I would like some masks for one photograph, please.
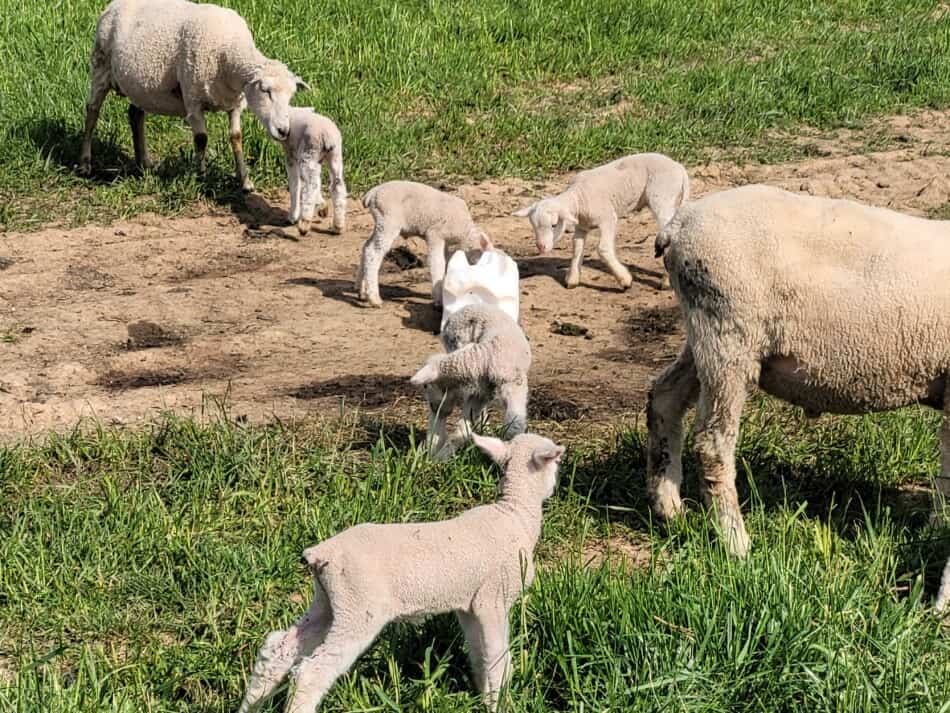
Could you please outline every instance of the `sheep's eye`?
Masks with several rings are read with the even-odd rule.
[[[265,89],[264,91],[265,93],[269,99],[272,99],[272,93],[270,89]]]

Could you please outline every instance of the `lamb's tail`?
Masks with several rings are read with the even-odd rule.
[[[321,543],[305,549],[302,554],[301,561],[310,571],[315,576],[319,574],[329,563],[328,552],[324,552],[323,543]]]
[[[678,233],[680,228],[680,222],[678,212],[674,217],[665,224],[658,233],[654,243],[655,251],[655,258],[661,258]]]
[[[415,385],[419,386],[437,381],[443,382],[447,385],[465,382],[474,382],[481,379],[489,373],[495,356],[492,344],[482,342],[467,344],[453,351],[431,358],[423,368],[418,371],[411,381]]]
[[[369,208],[370,206],[375,200],[376,193],[379,187],[377,186],[368,191],[364,194],[362,200],[362,204],[364,208]]]

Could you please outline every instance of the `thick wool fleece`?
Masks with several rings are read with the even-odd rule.
[[[506,469],[497,502],[476,508],[448,521],[413,524],[362,524],[349,529],[305,551],[302,557],[314,574],[315,594],[310,610],[288,630],[270,633],[261,649],[239,713],[258,711],[295,664],[295,683],[287,709],[295,713],[312,713],[334,682],[373,641],[386,624],[396,619],[455,611],[470,646],[476,684],[492,711],[511,668],[508,646],[508,611],[526,586],[530,586],[534,578],[533,551],[541,531],[543,501],[553,494],[563,448],[540,436],[524,433],[508,443],[492,438],[476,437],[476,443]]]
[[[688,342],[678,360],[657,379],[651,391],[648,411],[650,484],[657,513],[670,516],[681,508],[679,496],[682,415],[697,398],[696,445],[703,465],[707,500],[716,505],[724,532],[735,552],[743,554],[749,545],[735,494],[734,450],[742,404],[754,385],[815,415],[822,413],[865,413],[921,403],[944,411],[941,489],[950,493],[950,240],[950,223],[912,217],[848,201],[802,196],[771,187],[755,185],[724,191],[684,205],[656,240],[685,316]]]
[[[384,257],[399,237],[420,236],[427,241],[433,301],[439,307],[442,303],[442,285],[446,263],[446,246],[464,250],[489,249],[491,244],[487,237],[474,223],[464,200],[420,183],[405,181],[391,181],[376,186],[364,195],[363,204],[371,213],[374,221],[374,231],[363,246],[357,276],[357,286],[361,298],[376,306],[381,306],[378,282],[378,274]]]
[[[595,229],[601,229],[599,253],[624,289],[632,284],[632,277],[615,255],[616,226],[619,219],[643,208],[650,208],[660,229],[672,218],[679,206],[689,198],[689,176],[682,165],[662,154],[645,153],[631,155],[577,174],[563,193],[540,201],[514,214],[529,218],[539,251],[545,253],[551,250],[566,228],[576,225],[574,236],[574,252],[567,280],[567,287],[578,286],[587,233]]]
[[[429,413],[428,439],[430,450],[438,461],[452,456],[458,446],[470,437],[476,424],[482,419],[485,408],[496,399],[505,405],[505,427],[508,435],[523,433],[527,426],[528,377],[531,361],[530,347],[520,326],[498,307],[485,304],[465,306],[449,318],[440,336],[447,354],[433,355],[411,380],[414,385],[425,387]],[[450,439],[446,434],[446,421],[458,404],[462,408],[458,428]]]

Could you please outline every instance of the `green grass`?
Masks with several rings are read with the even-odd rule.
[[[753,551],[744,563],[725,557],[702,513],[695,511],[668,531],[652,526],[643,495],[643,432],[633,431],[571,449],[557,496],[549,502],[538,558],[541,565],[536,584],[512,613],[515,667],[509,711],[950,711],[950,641],[927,610],[947,549],[946,532],[925,529],[891,505],[890,485],[907,477],[925,480],[937,467],[933,414],[916,410],[875,418],[826,420],[813,430],[791,412],[761,402],[750,407],[739,455],[740,465],[756,474],[757,491],[744,487]],[[498,473],[484,458],[470,450],[448,465],[431,465],[416,448],[413,431],[394,424],[375,432],[346,424],[329,427],[246,427],[221,419],[204,425],[172,417],[132,432],[89,429],[0,450],[0,693],[1,711],[230,711],[236,707],[257,648],[268,631],[291,622],[307,606],[309,584],[298,562],[301,549],[357,522],[443,518],[492,497]],[[325,711],[476,711],[460,633],[449,615],[419,625],[395,624],[330,693]],[[630,570],[612,560],[587,568],[579,551],[595,542],[639,542],[650,564]],[[841,470],[849,482],[834,479],[838,501],[827,498],[828,472]]]
[[[710,146],[751,159],[776,160],[798,152],[778,128],[855,126],[871,116],[923,107],[945,107],[950,101],[950,16],[937,2],[918,0],[845,0],[818,4],[812,0],[675,2],[668,0],[533,0],[529,2],[424,0],[395,3],[230,0],[247,19],[263,51],[286,61],[315,87],[297,99],[337,119],[345,135],[350,188],[358,193],[376,181],[397,177],[543,175],[589,166],[627,152],[658,149],[686,162],[701,160]],[[0,224],[9,229],[34,227],[52,220],[73,224],[153,210],[169,213],[187,210],[203,199],[228,206],[237,201],[223,116],[210,122],[211,146],[216,155],[206,179],[198,179],[191,163],[191,135],[179,119],[149,118],[152,151],[161,162],[155,173],[139,178],[129,169],[130,140],[123,99],[107,100],[95,147],[96,181],[79,180],[71,170],[78,156],[90,50],[95,22],[104,2],[65,0],[33,6],[0,0],[0,177]],[[260,188],[283,186],[282,155],[249,115],[246,148]]]

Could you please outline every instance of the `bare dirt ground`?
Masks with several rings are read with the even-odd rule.
[[[357,200],[351,200],[348,230],[342,237],[318,232],[303,238],[283,225],[287,194],[250,197],[246,211],[236,214],[220,210],[195,218],[169,219],[147,216],[109,226],[5,235],[0,242],[0,440],[70,428],[83,416],[108,424],[132,424],[168,409],[181,413],[200,412],[209,397],[226,399],[231,415],[257,421],[333,414],[342,409],[382,410],[421,422],[425,409],[407,378],[436,349],[438,317],[429,300],[428,270],[414,258],[424,254],[424,242],[415,240],[386,264],[381,279],[384,307],[372,310],[358,302],[351,282],[360,247],[372,224]],[[674,294],[659,288],[663,265],[653,257],[654,222],[646,212],[621,224],[618,254],[635,275],[634,287],[623,293],[596,257],[594,234],[579,289],[563,288],[571,241],[563,239],[553,256],[537,257],[527,221],[509,216],[516,208],[565,186],[567,175],[548,182],[503,181],[456,187],[493,240],[518,261],[522,277],[522,320],[534,352],[531,417],[557,423],[621,421],[638,417],[649,380],[676,355],[683,335]],[[874,136],[896,149],[866,153],[868,135],[841,131],[834,135],[788,139],[806,144],[814,156],[806,161],[769,166],[714,163],[690,168],[694,196],[745,183],[766,182],[817,195],[846,197],[919,215],[943,214],[950,197],[950,113],[931,112],[881,121]],[[555,322],[585,327],[584,335],[557,334]]]

